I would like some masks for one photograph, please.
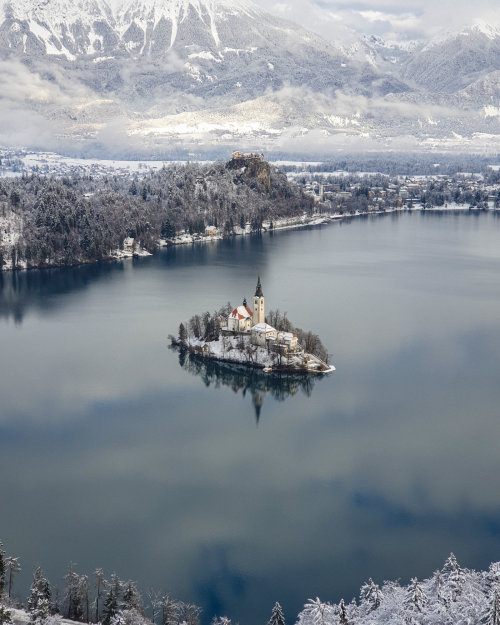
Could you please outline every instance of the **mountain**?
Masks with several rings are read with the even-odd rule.
[[[95,151],[160,155],[179,147],[196,153],[207,149],[224,152],[233,147],[285,151],[381,148],[454,146],[467,136],[470,149],[478,136],[497,136],[499,116],[500,29],[482,23],[439,40],[403,45],[375,38],[351,37],[349,42],[328,42],[298,25],[272,16],[248,0],[123,0],[115,6],[99,0],[0,0],[0,142],[19,143],[84,152]]]
[[[500,69],[500,26],[477,23],[464,30],[430,42],[405,61],[402,74],[403,78],[415,83],[432,93],[442,93],[451,94],[467,88],[474,83],[481,80],[487,79],[488,75]]]

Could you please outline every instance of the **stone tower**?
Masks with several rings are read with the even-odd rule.
[[[255,295],[253,298],[253,325],[260,323],[265,322],[265,303],[260,280],[260,276],[259,276],[255,293]]]

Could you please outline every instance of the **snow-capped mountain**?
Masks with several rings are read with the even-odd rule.
[[[477,22],[468,28],[456,33],[447,33],[431,41],[406,60],[402,75],[405,79],[414,82],[432,93],[453,93],[466,88],[473,83],[500,69],[500,25],[488,24]]]
[[[396,145],[455,146],[484,136],[493,144],[499,134],[500,29],[493,24],[477,22],[465,30],[427,42],[395,43],[374,37],[360,38],[350,33],[349,41],[329,42],[291,22],[270,15],[248,0],[120,0],[111,4],[104,0],[0,0],[0,142],[40,142],[43,147],[54,147],[53,141],[74,145],[75,141],[113,147],[159,153],[171,146],[246,145],[253,148],[289,150],[319,146],[324,151],[352,145],[384,148]]]

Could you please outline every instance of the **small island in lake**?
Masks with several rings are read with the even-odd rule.
[[[181,323],[177,337],[169,336],[173,346],[186,350],[200,357],[262,369],[267,372],[274,370],[298,372],[323,373],[334,371],[335,367],[328,363],[329,356],[317,335],[294,327],[285,315],[278,310],[269,312],[267,319],[265,313],[265,300],[259,276],[251,309],[244,298],[242,305],[233,308],[228,304],[212,315],[208,312],[193,316],[187,324]]]

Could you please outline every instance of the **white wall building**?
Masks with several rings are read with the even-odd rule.
[[[228,318],[227,326],[229,331],[236,332],[249,332],[252,326],[253,317],[252,312],[248,307],[245,300],[243,304],[234,309]]]
[[[256,324],[252,327],[251,332],[251,340],[252,344],[265,347],[271,342],[275,343],[277,336],[277,330],[268,324],[264,322]]]

